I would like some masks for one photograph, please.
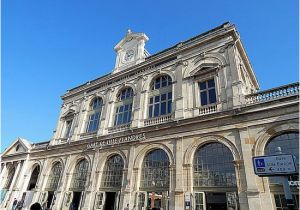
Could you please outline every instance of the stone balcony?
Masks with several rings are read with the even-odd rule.
[[[123,124],[108,128],[108,133],[114,133],[116,132],[130,130],[131,128],[131,122],[128,123],[124,124]]]
[[[247,105],[262,103],[270,101],[288,97],[293,96],[299,95],[299,83],[297,82],[298,83],[294,83],[267,90],[258,92],[253,94],[247,95],[245,96],[246,104]]]
[[[153,125],[164,123],[172,121],[174,118],[174,114],[170,114],[168,115],[164,115],[159,117],[153,118],[148,119],[144,120],[144,126],[148,126]]]
[[[212,104],[204,106],[203,106],[199,108],[199,115],[204,115],[214,113],[218,111],[218,104]]]

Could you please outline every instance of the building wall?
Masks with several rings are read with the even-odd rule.
[[[169,209],[184,209],[185,194],[195,195],[196,190],[193,185],[193,161],[196,150],[203,145],[215,142],[225,145],[232,153],[237,183],[235,190],[238,197],[239,208],[245,210],[255,210],[276,209],[275,202],[269,187],[268,178],[260,178],[254,174],[252,163],[252,156],[264,155],[264,149],[268,141],[275,136],[285,132],[299,132],[298,125],[298,98],[299,84],[292,84],[279,90],[295,89],[292,94],[275,96],[271,95],[266,101],[259,99],[254,102],[250,100],[258,86],[255,76],[234,27],[230,26],[225,30],[221,29],[201,38],[179,45],[170,53],[155,55],[153,63],[165,60],[165,57],[176,56],[174,60],[158,65],[151,65],[127,71],[120,71],[101,80],[97,88],[93,87],[98,80],[94,81],[70,91],[63,96],[63,103],[55,132],[50,142],[29,145],[24,144],[20,152],[13,154],[14,143],[7,153],[3,152],[1,162],[4,166],[1,172],[1,189],[3,189],[11,164],[16,165],[16,171],[11,186],[0,205],[0,209],[10,209],[14,197],[21,199],[24,192],[29,193],[27,189],[34,166],[40,165],[40,172],[35,189],[30,191],[32,198],[25,209],[35,202],[42,203],[47,184],[53,164],[57,162],[62,163],[62,172],[56,193],[56,199],[53,209],[65,209],[66,195],[71,191],[70,187],[75,167],[79,160],[86,159],[89,164],[83,200],[82,209],[94,209],[96,194],[102,191],[101,182],[103,178],[103,169],[108,158],[115,154],[120,155],[124,162],[124,168],[120,196],[119,209],[123,209],[127,203],[132,207],[137,201],[137,196],[140,190],[142,163],[146,154],[150,151],[156,149],[163,149],[169,157],[170,165]],[[151,82],[160,75],[169,75],[172,79],[172,113],[167,117],[163,116],[156,119],[148,119],[148,104]],[[131,87],[134,92],[132,116],[132,121],[130,127],[122,128],[113,125],[113,118],[118,94],[124,87]],[[88,120],[89,106],[95,97],[101,97],[104,104],[100,121],[100,126],[96,133],[85,133]],[[204,81],[211,78],[215,79],[216,87],[217,103],[203,107],[200,103],[198,82]],[[105,141],[111,139],[123,138],[142,133],[145,137],[136,141],[132,141],[92,148],[86,147],[91,143]],[[70,136],[65,139],[66,125],[67,119],[73,119]],[[203,191],[218,191],[212,188]],[[17,143],[26,141],[18,140]]]

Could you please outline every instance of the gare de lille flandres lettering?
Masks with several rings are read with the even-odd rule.
[[[88,144],[87,143],[86,149],[94,149],[99,148],[101,149],[103,147],[108,146],[125,143],[144,140],[146,139],[145,133],[140,133],[142,134],[138,134],[122,137],[116,138],[104,140],[99,141]]]

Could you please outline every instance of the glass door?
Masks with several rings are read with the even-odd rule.
[[[205,194],[204,192],[195,192],[194,195],[194,210],[206,210]]]
[[[140,191],[138,194],[138,210],[146,210],[147,208],[148,195],[147,192],[143,191]]]
[[[104,203],[106,195],[104,191],[100,191],[96,193],[95,198],[95,203],[94,205],[96,210],[102,210],[104,207]]]

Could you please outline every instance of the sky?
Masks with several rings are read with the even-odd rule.
[[[146,44],[146,49],[153,54],[172,46],[177,43],[185,40],[214,28],[228,21],[236,25],[262,90],[299,81],[299,6],[298,0],[264,0],[240,1],[236,0],[184,1],[169,0],[135,1],[65,0],[2,0],[1,11],[1,133],[1,152],[12,143],[18,136],[33,142],[47,141],[51,139],[57,123],[62,102],[60,98],[67,90],[111,72],[114,67],[116,55],[113,48],[125,35],[129,28],[134,32],[144,32],[150,39]]]

